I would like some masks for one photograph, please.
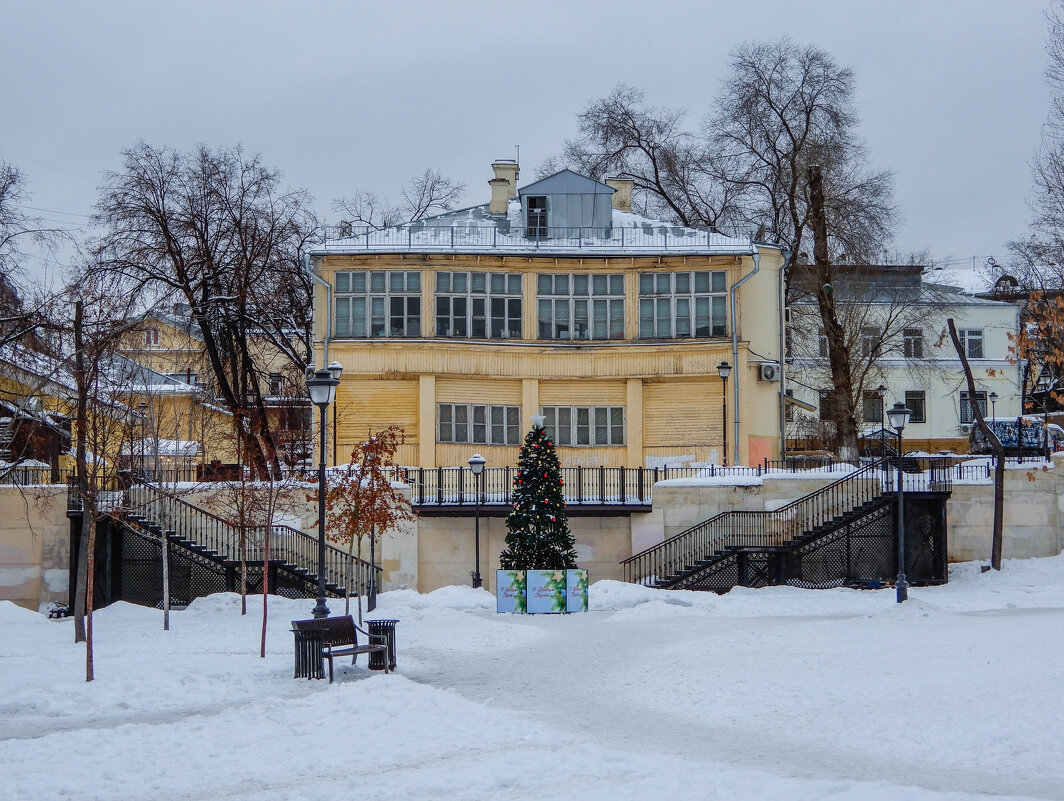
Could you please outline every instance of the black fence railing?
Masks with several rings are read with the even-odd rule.
[[[114,489],[114,497],[101,510],[118,517],[136,515],[155,524],[163,530],[173,532],[178,539],[201,546],[210,555],[226,561],[263,562],[266,556],[265,526],[242,527],[149,484],[134,480],[125,490]],[[290,565],[308,574],[318,574],[318,539],[289,526],[275,525],[270,528],[269,560]],[[327,543],[324,572],[327,584],[340,588],[349,588],[352,594],[366,593],[371,585],[379,587],[381,569]]]
[[[623,561],[625,581],[654,585],[667,580],[730,548],[745,547],[765,548],[790,545],[799,538],[862,506],[875,502],[885,494],[896,492],[899,473],[897,459],[877,461],[791,503],[772,511],[728,511],[697,524],[674,536]],[[944,463],[931,465],[926,472],[905,472],[903,459],[902,484],[906,492],[949,492],[951,485],[948,466]]]

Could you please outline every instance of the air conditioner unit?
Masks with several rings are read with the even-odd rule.
[[[759,381],[777,382],[781,380],[781,366],[777,363],[764,363],[760,365],[759,374]]]

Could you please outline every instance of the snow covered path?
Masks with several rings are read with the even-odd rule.
[[[495,615],[489,594],[457,586],[426,595],[405,591],[384,594],[376,616],[399,618],[399,673],[386,676],[343,667],[336,683],[292,681],[289,619],[307,616],[311,602],[272,599],[268,658],[257,658],[258,614],[240,617],[235,595],[212,596],[173,616],[172,632],[161,632],[159,612],[119,603],[97,615],[97,682],[81,682],[83,650],[69,643],[69,621],[55,622],[0,602],[0,786],[6,799],[145,799],[275,801],[323,796],[399,799],[742,799],[923,800],[1006,798],[1064,799],[1064,558],[1009,562],[1004,573],[980,575],[974,565],[958,566],[949,586],[914,590],[910,603],[898,606],[890,591],[735,590],[727,596],[660,592],[614,582],[593,584],[591,614],[554,617]]]

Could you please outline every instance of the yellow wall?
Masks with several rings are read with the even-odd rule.
[[[399,461],[414,466],[463,465],[475,450],[495,465],[515,464],[519,447],[436,443],[436,404],[445,402],[521,405],[521,436],[529,429],[531,416],[550,405],[608,405],[625,407],[625,445],[605,447],[559,447],[562,465],[638,466],[653,458],[687,456],[696,461],[719,463],[723,459],[722,386],[716,367],[722,361],[734,362],[730,337],[654,342],[638,340],[638,277],[641,272],[709,270],[726,270],[729,287],[754,269],[752,257],[667,256],[657,257],[561,257],[443,254],[382,254],[328,255],[317,260],[315,269],[330,282],[338,270],[417,270],[421,271],[422,339],[332,339],[327,356],[345,366],[338,397],[340,454],[371,431],[395,423],[407,433]],[[740,451],[743,461],[779,455],[779,383],[756,380],[762,357],[778,358],[778,279],[782,258],[777,251],[766,251],[759,273],[738,289],[740,329],[739,358],[728,384],[729,450],[734,448],[734,420],[741,420]],[[523,274],[523,340],[472,341],[433,337],[435,271],[480,270]],[[625,340],[559,342],[536,339],[536,275],[547,272],[622,273],[625,277]],[[319,362],[326,325],[324,288],[315,286],[315,331]],[[735,409],[733,380],[739,382],[741,404]]]

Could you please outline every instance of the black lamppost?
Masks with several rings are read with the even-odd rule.
[[[998,398],[997,393],[992,391],[989,395],[989,399],[991,403],[992,411],[991,418],[992,420],[996,418],[996,402]]]
[[[480,481],[485,467],[486,459],[478,453],[476,453],[467,460],[474,478],[475,508],[475,568],[471,575],[473,588],[479,588],[483,585],[480,569],[479,536]]]
[[[333,406],[332,449],[332,459],[333,465],[337,465],[337,436],[338,432],[337,417],[338,404]],[[334,360],[326,368],[333,379],[340,380],[342,374],[343,368],[339,362]]]
[[[334,400],[339,379],[333,378],[328,369],[323,368],[314,372],[314,377],[306,381],[311,402],[320,408],[320,436],[318,488],[318,591],[317,603],[312,612],[313,618],[324,618],[329,616],[329,610],[325,601],[325,546],[326,444],[327,408]]]
[[[897,529],[898,551],[898,574],[896,582],[897,602],[901,603],[907,599],[908,584],[905,573],[905,536],[903,475],[902,466],[902,433],[912,412],[903,403],[897,402],[887,414],[891,425],[897,434],[897,451],[898,455],[897,478]]]
[[[885,399],[888,389],[885,385],[881,384],[875,390],[880,400],[880,416],[881,430],[885,428]]]
[[[722,361],[717,368],[718,373],[723,383],[722,423],[723,437],[723,455],[722,466],[728,466],[727,411],[727,383],[732,367],[727,361]]]

